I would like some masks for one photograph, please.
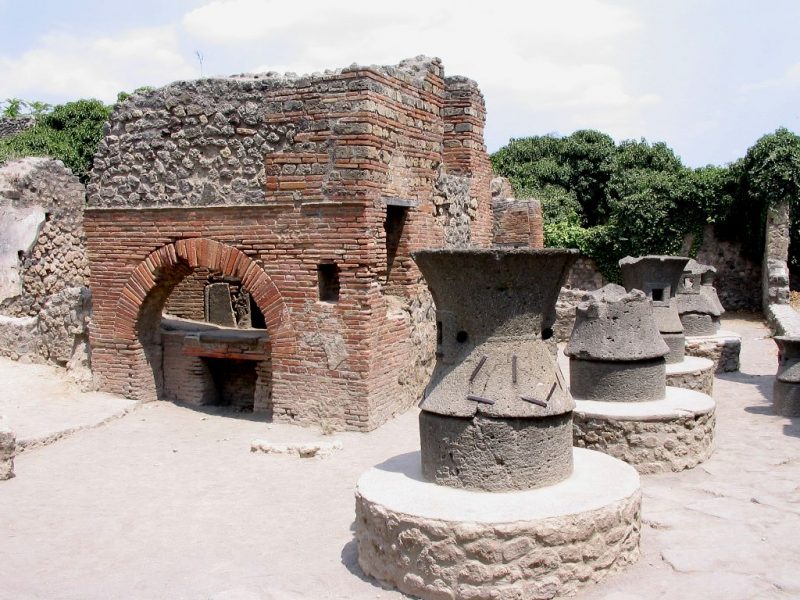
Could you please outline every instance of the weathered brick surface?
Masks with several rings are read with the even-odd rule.
[[[492,206],[494,218],[493,245],[500,247],[523,247],[540,248],[544,246],[542,213],[540,203],[534,199],[519,200],[511,198],[502,200],[492,200]]]
[[[476,84],[462,78],[443,78],[439,61],[418,59],[393,67],[355,67],[314,77],[294,78],[249,76],[174,84],[150,94],[129,98],[112,116],[109,134],[101,145],[90,182],[86,223],[94,306],[92,334],[94,371],[101,388],[144,400],[155,399],[162,390],[151,365],[162,364],[158,323],[166,299],[194,270],[204,269],[239,279],[263,313],[272,348],[272,401],[256,401],[256,410],[272,411],[275,418],[322,424],[335,429],[372,429],[419,398],[432,359],[434,329],[431,299],[409,254],[417,249],[450,245],[488,245],[491,237],[490,168],[483,141],[484,106]],[[336,263],[341,291],[337,302],[319,300],[317,265]],[[387,253],[387,203],[409,202],[395,249]],[[447,201],[447,190],[436,189],[441,177],[464,177],[469,200],[465,205]],[[467,212],[456,226],[443,219],[434,196]]]
[[[206,268],[201,267],[195,269],[175,286],[165,305],[165,312],[176,317],[201,321],[205,320],[205,310],[204,293],[211,271]]]

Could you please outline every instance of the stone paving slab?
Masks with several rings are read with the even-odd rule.
[[[3,384],[3,391],[0,395],[0,412],[16,435],[18,453],[34,446],[47,444],[77,431],[95,426],[125,414],[136,406],[136,402],[115,395],[98,392],[83,392],[74,384],[64,379],[63,371],[53,366],[21,363],[0,357],[0,380]]]

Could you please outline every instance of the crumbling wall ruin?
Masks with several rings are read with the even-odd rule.
[[[89,273],[83,229],[85,187],[61,162],[46,158],[27,158],[5,164],[0,170],[0,282],[0,354],[16,359],[50,362],[68,368],[72,376],[86,387],[90,385],[88,334],[88,323],[90,312],[90,294],[87,286]]]

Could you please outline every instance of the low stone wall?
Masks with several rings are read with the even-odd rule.
[[[710,359],[715,365],[715,373],[732,372],[738,371],[740,366],[741,337],[734,333],[721,331],[715,336],[686,336],[685,352],[689,356]]]
[[[768,323],[774,335],[787,336],[800,336],[800,313],[789,304],[771,304],[766,307],[765,314]]]
[[[641,475],[672,471],[676,472],[695,467],[709,458],[713,450],[715,412],[652,420],[626,420],[586,415],[576,410],[573,414],[574,446],[603,452],[634,466]]]
[[[6,480],[14,477],[14,460],[16,448],[15,434],[0,416],[0,480]]]

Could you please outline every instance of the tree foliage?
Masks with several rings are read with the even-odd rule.
[[[39,111],[34,125],[20,133],[0,141],[0,163],[26,156],[49,156],[60,160],[76,174],[83,182],[87,182],[92,163],[93,157],[103,133],[104,124],[108,119],[112,108],[97,100],[79,100],[49,109],[41,103],[23,103],[27,106]],[[12,112],[20,109],[16,107]]]
[[[769,203],[785,200],[791,202],[795,224],[800,214],[800,137],[784,128],[760,138],[743,159],[724,167],[710,166],[694,169],[684,166],[675,152],[662,142],[650,143],[643,139],[624,141],[617,145],[606,134],[584,130],[565,137],[541,136],[513,140],[491,157],[495,172],[510,179],[519,197],[534,196],[542,202],[546,246],[575,247],[595,259],[606,276],[618,281],[617,261],[625,255],[676,254],[686,250],[684,240],[695,239],[689,254],[696,254],[705,225],[714,224],[720,236],[740,243],[746,254],[758,259],[763,251],[763,224]],[[792,227],[792,265],[800,266],[800,227]]]

